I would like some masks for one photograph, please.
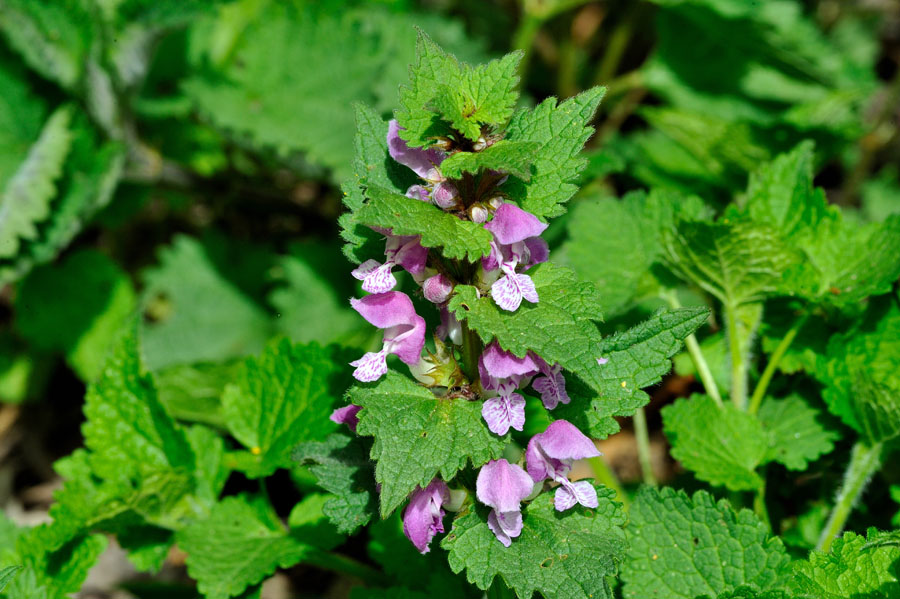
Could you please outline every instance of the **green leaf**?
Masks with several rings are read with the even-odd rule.
[[[291,536],[274,517],[260,512],[268,507],[257,508],[242,497],[227,497],[213,508],[208,517],[194,522],[178,532],[176,536],[179,547],[188,554],[186,561],[189,575],[198,581],[198,590],[209,599],[224,599],[241,593],[248,587],[256,584],[272,574],[278,567],[287,568],[296,564],[315,549]]]
[[[748,509],[735,513],[725,500],[716,501],[710,494],[700,490],[690,498],[686,493],[669,488],[644,487],[639,492],[629,512],[629,523],[626,529],[629,546],[627,557],[623,563],[621,576],[624,583],[623,597],[627,599],[654,597],[661,599],[694,599],[701,595],[717,596],[746,585],[762,591],[781,589],[787,580],[789,559],[780,540],[769,535],[767,527]]]
[[[771,227],[741,218],[733,220],[726,218],[715,223],[686,221],[679,224],[676,232],[665,236],[665,253],[669,265],[685,279],[693,282],[726,304],[732,306],[757,302],[781,292],[784,287],[784,270],[803,261],[801,254],[787,245],[778,231]]]
[[[143,327],[144,349],[148,365],[153,370],[172,365],[204,361],[218,361],[259,351],[268,337],[271,324],[263,309],[226,276],[213,259],[213,247],[186,236],[177,236],[172,245],[160,249],[160,265],[143,271],[145,286],[143,295],[144,311],[152,318]]]
[[[733,491],[757,489],[763,482],[754,470],[764,461],[768,448],[768,436],[755,416],[738,410],[729,402],[720,407],[708,396],[694,395],[689,399],[680,399],[662,410],[664,431],[672,446],[671,454],[700,479],[715,485],[723,485]]]
[[[22,567],[20,566],[10,566],[0,569],[0,591],[3,591],[9,583],[16,575]]]
[[[767,399],[759,410],[758,417],[764,429],[769,434],[769,445],[766,461],[774,460],[783,464],[790,470],[801,471],[806,470],[809,463],[831,452],[834,446],[833,442],[839,439],[841,435],[823,425],[821,412],[809,405],[800,395],[792,395],[783,400]]]
[[[0,62],[0,187],[4,187],[13,175],[31,146],[39,136],[46,117],[46,106],[41,98],[33,94],[27,82],[26,75],[19,61],[5,59]]]
[[[835,541],[830,552],[813,551],[807,561],[799,561],[794,563],[794,575],[790,585],[796,597],[806,599],[843,599],[847,597],[864,597],[868,599],[888,599],[896,597],[896,590],[900,584],[900,574],[897,570],[897,563],[900,558],[900,546],[888,545],[867,547],[866,538],[852,532],[848,532]],[[870,542],[877,539],[874,530],[870,530],[868,537]]]
[[[333,523],[329,523],[327,515],[323,513],[323,508],[332,498],[325,494],[313,493],[306,496],[292,508],[288,520],[288,526],[292,536],[297,539],[324,550],[330,550],[344,542],[344,536],[339,533]]]
[[[84,410],[87,419],[82,430],[87,448],[94,452],[94,467],[97,474],[105,478],[115,479],[130,471],[144,473],[182,469],[188,472],[193,472],[195,461],[194,454],[183,431],[176,426],[159,401],[152,377],[144,372],[141,366],[137,333],[134,326],[113,350],[96,382],[88,388]]]
[[[50,216],[50,204],[57,191],[56,183],[63,173],[63,166],[71,148],[72,138],[70,127],[72,116],[72,107],[62,107],[50,116],[37,140],[31,147],[15,174],[6,183],[0,197],[0,258],[9,258],[19,253],[22,242],[37,239],[38,233],[37,224]]]
[[[509,548],[504,547],[487,526],[488,509],[481,505],[473,506],[455,518],[452,529],[440,545],[449,551],[448,560],[452,569],[457,573],[465,569],[468,580],[483,590],[488,590],[497,575],[522,599],[528,599],[537,591],[548,597],[566,599],[613,598],[612,592],[605,577],[615,574],[624,554],[626,546],[622,526],[627,521],[621,505],[613,500],[614,492],[604,487],[597,487],[599,507],[592,510],[577,507],[561,514],[554,509],[552,493],[545,491],[523,509],[523,530]]]
[[[559,406],[553,413],[554,418],[566,418],[598,438],[617,432],[618,426],[612,416],[627,416],[648,402],[648,396],[639,389],[658,382],[672,368],[669,359],[681,348],[681,341],[705,322],[709,311],[705,308],[692,308],[660,312],[644,323],[623,334],[602,339],[594,320],[601,318],[599,310],[600,296],[592,284],[578,281],[571,270],[547,263],[529,271],[541,300],[536,304],[524,304],[515,312],[502,311],[487,297],[479,297],[474,287],[458,286],[448,307],[488,344],[494,337],[504,349],[522,357],[531,350],[550,363],[556,362],[581,380],[569,380],[570,395],[575,398],[568,406]],[[608,363],[598,365],[597,358],[608,358]]]
[[[406,78],[408,64],[414,60],[415,25],[432,32],[438,40],[479,60],[483,55],[480,44],[467,38],[461,23],[433,14],[404,14],[368,2],[356,8],[332,3],[274,3],[242,13],[237,10],[225,11],[195,27],[192,39],[200,50],[193,74],[182,86],[202,116],[237,139],[248,140],[259,150],[273,148],[283,157],[301,151],[311,163],[332,170],[337,181],[350,176],[354,129],[353,112],[348,108],[358,101],[375,105],[382,115],[395,105],[398,85]],[[274,64],[271,56],[281,57]]]
[[[605,92],[604,87],[594,87],[558,105],[556,98],[548,98],[532,110],[521,110],[514,114],[507,128],[506,141],[533,142],[540,145],[534,154],[531,173],[531,180],[527,183],[513,176],[502,188],[516,200],[522,209],[542,219],[548,219],[562,214],[565,210],[562,204],[568,201],[578,189],[572,182],[586,165],[588,161],[578,155],[594,130],[589,125]]]
[[[35,270],[22,282],[16,300],[16,326],[36,347],[63,352],[72,366],[83,380],[91,380],[99,374],[105,357],[120,330],[137,305],[136,295],[128,277],[112,260],[97,251],[84,250],[67,257],[63,262]]]
[[[394,235],[421,235],[421,245],[428,248],[440,247],[443,257],[453,259],[467,259],[473,263],[490,252],[491,233],[480,224],[461,219],[454,215],[444,211],[434,205],[417,200],[374,186],[368,186],[366,193],[369,200],[358,212],[356,220],[366,225],[390,228]],[[423,229],[423,223],[428,223],[427,227]]]
[[[470,462],[474,468],[500,456],[508,441],[508,435],[498,436],[491,433],[482,419],[480,403],[452,397],[437,398],[431,391],[396,373],[391,372],[376,385],[350,388],[348,399],[350,403],[361,406],[357,431],[361,435],[375,437],[370,456],[376,462],[375,478],[382,485],[380,512],[384,518],[395,510],[417,486],[424,488],[438,475],[447,482]]]
[[[535,154],[540,148],[540,144],[532,142],[521,142],[502,140],[491,145],[479,152],[458,152],[451,155],[440,164],[441,172],[444,176],[454,179],[460,179],[464,173],[471,173],[476,174],[484,170],[496,170],[509,173],[526,181],[530,180],[531,176],[530,167],[534,160]]]
[[[855,328],[841,335],[834,335],[829,342],[827,355],[819,358],[815,376],[826,386],[823,395],[829,410],[846,424],[867,438],[872,445],[900,434],[900,387],[896,375],[896,365],[900,355],[900,309],[889,299],[871,304],[863,321]]]
[[[315,344],[308,345],[292,344],[287,338],[270,342],[260,356],[247,358],[239,372],[235,383],[227,386],[222,398],[223,412],[226,424],[231,434],[253,454],[241,467],[246,468],[251,465],[248,475],[255,478],[269,475],[277,469],[291,466],[290,450],[300,441],[322,440],[337,427],[329,418],[335,402],[349,384],[349,375],[339,376],[349,371],[344,364],[335,362],[333,351]]]
[[[376,511],[376,498],[374,465],[370,460],[371,440],[339,433],[334,433],[322,442],[309,442],[301,443],[293,450],[292,458],[302,464],[312,464],[309,468],[311,473],[315,476],[320,487],[334,495],[327,500],[323,506],[323,512],[341,533],[351,534],[359,527],[367,524]]]
[[[93,26],[94,18],[88,11],[86,3],[80,0],[63,0],[59,2],[30,2],[26,0],[4,0],[0,6],[4,15],[0,22],[0,27],[11,46],[22,55],[27,64],[43,76],[56,82],[65,88],[73,89],[83,75],[84,66],[90,47],[92,38],[96,33]]]
[[[225,428],[221,405],[221,396],[226,385],[235,379],[241,362],[237,360],[219,363],[202,363],[187,365],[176,365],[154,372],[159,398],[170,414],[176,419],[202,423],[221,428]]]
[[[621,199],[606,197],[581,199],[572,209],[572,213],[568,220],[568,239],[562,248],[562,260],[576,272],[581,279],[593,282],[597,288],[603,290],[601,299],[603,312],[609,318],[628,310],[637,298],[659,294],[662,283],[654,267],[662,258],[661,233],[671,228],[678,219],[702,219],[710,211],[699,198],[683,196],[675,192],[654,190],[648,195],[641,191],[631,192]]]

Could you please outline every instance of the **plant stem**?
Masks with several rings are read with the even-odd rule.
[[[655,486],[657,482],[653,473],[648,430],[645,411],[644,408],[639,408],[635,413],[633,417],[633,421],[639,461],[641,467],[644,484]]]
[[[630,500],[627,495],[618,479],[603,459],[602,457],[594,457],[587,460],[593,471],[597,481],[615,491],[617,500],[621,502],[627,511],[630,505]]]
[[[843,483],[827,523],[820,535],[816,549],[825,552],[829,551],[834,540],[843,530],[849,516],[871,477],[881,465],[881,456],[882,444],[879,442],[870,447],[861,440],[856,442],[852,450],[850,461],[845,472]]]
[[[722,398],[711,372],[708,364],[704,357],[699,344],[695,335],[693,333],[685,339],[685,344],[706,392],[715,402],[720,409],[723,405]],[[681,305],[674,290],[669,290],[663,295],[673,309],[681,308]]]
[[[753,503],[754,511],[767,527],[771,531],[771,525],[765,501],[766,489],[766,471],[764,467],[760,473],[762,480],[762,484],[757,490]]]
[[[741,346],[741,340],[739,334],[736,307],[725,302],[724,308],[728,330],[729,344],[731,360],[731,372],[732,376],[731,387],[731,400],[735,407],[742,411],[746,409],[747,399],[747,370]]]
[[[595,79],[595,85],[601,85],[609,83],[618,68],[628,44],[632,37],[632,29],[634,20],[632,15],[628,15],[617,25],[610,36],[604,55],[596,72]]]
[[[368,565],[341,554],[319,550],[313,550],[304,557],[304,562],[324,570],[357,577],[367,583],[378,586],[389,584],[388,578],[382,573]]]
[[[809,313],[804,313],[793,325],[786,334],[773,353],[757,384],[751,397],[748,412],[752,414],[756,414],[766,393],[769,384],[780,362],[801,328],[803,327],[809,317]]]
[[[521,50],[524,54],[519,66],[519,86],[523,87],[526,83],[527,74],[533,50],[534,40],[540,28],[543,23],[543,19],[530,13],[528,10],[523,10],[521,18],[513,37],[513,46],[515,50]]]
[[[462,368],[467,377],[470,382],[474,382],[479,380],[478,369],[478,360],[483,350],[483,345],[480,338],[477,333],[469,328],[467,322],[462,321],[462,346],[460,350],[463,363]]]

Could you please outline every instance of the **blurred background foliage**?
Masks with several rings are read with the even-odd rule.
[[[116,331],[136,311],[141,312],[146,365],[158,375],[162,399],[177,418],[216,424],[219,395],[240,357],[259,352],[271,336],[368,348],[374,334],[347,305],[356,288],[337,236],[341,181],[350,176],[354,144],[353,103],[363,102],[389,115],[413,57],[417,26],[463,60],[478,62],[518,48],[526,52],[522,102],[535,103],[549,96],[567,97],[598,84],[609,86],[588,149],[590,164],[581,177],[582,191],[548,233],[557,255],[603,291],[609,325],[629,323],[660,302],[649,270],[657,255],[645,215],[667,204],[667,193],[691,196],[677,206],[687,214],[714,213],[746,188],[750,171],[805,139],[814,139],[816,183],[853,220],[876,223],[899,211],[900,4],[893,0],[493,0],[353,1],[249,0],[0,0],[0,401],[0,502],[25,512],[45,510],[55,477],[50,464],[79,445],[84,386],[98,375]],[[702,340],[712,362],[727,360],[719,332]],[[620,233],[604,243],[595,233],[606,226]],[[623,241],[633,251],[617,259]],[[726,379],[727,364],[713,374]],[[648,296],[646,308],[630,309]]]

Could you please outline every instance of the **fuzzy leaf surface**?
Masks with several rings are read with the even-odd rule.
[[[578,189],[573,182],[588,161],[579,154],[594,130],[589,125],[606,90],[602,87],[594,87],[559,104],[555,98],[549,98],[531,110],[523,109],[514,114],[507,128],[506,141],[533,142],[539,144],[535,154],[529,183],[512,176],[502,189],[519,202],[520,207],[542,219],[552,218],[565,212],[563,204],[569,200]]]
[[[562,513],[555,511],[552,492],[544,492],[523,509],[523,530],[509,548],[504,547],[487,526],[488,510],[479,504],[457,517],[450,532],[440,545],[449,551],[448,560],[455,573],[465,569],[468,580],[486,591],[497,576],[517,593],[518,599],[528,599],[537,591],[547,597],[566,599],[612,598],[613,594],[605,578],[615,574],[625,552],[625,537],[622,528],[626,518],[621,505],[613,500],[614,492],[604,487],[597,487],[599,507],[593,510],[577,507]]]
[[[847,532],[835,541],[830,552],[812,551],[807,561],[799,561],[794,564],[794,575],[790,585],[796,597],[804,599],[843,599],[847,597],[864,597],[868,599],[890,599],[896,597],[900,584],[900,573],[897,569],[897,564],[900,559],[900,547],[893,544],[867,548],[867,539],[852,532]],[[876,536],[871,530],[868,537],[872,541]]]
[[[189,575],[198,581],[198,589],[209,599],[226,599],[243,592],[247,587],[257,584],[273,573],[276,568],[288,568],[298,563],[315,548],[292,537],[275,518],[261,512],[266,508],[252,505],[244,497],[227,497],[213,508],[208,517],[194,522],[177,533],[178,544],[188,555],[186,562]]]
[[[366,191],[369,201],[358,211],[357,220],[362,224],[390,228],[394,235],[421,235],[421,246],[430,248],[439,246],[444,257],[458,259],[465,258],[473,262],[490,252],[491,233],[480,224],[462,220],[450,213],[444,211],[434,205],[417,200],[371,185]]]
[[[540,150],[540,144],[532,142],[522,142],[501,140],[479,152],[458,152],[445,159],[440,166],[441,172],[444,176],[455,179],[461,178],[463,173],[471,173],[475,174],[484,170],[495,170],[514,175],[523,180],[528,181],[531,177],[530,167],[534,160],[534,155]]]
[[[654,597],[661,599],[693,599],[703,595],[716,597],[745,585],[764,591],[782,589],[787,581],[789,558],[780,539],[770,536],[765,525],[749,510],[734,511],[726,500],[717,501],[708,493],[700,490],[690,497],[682,491],[644,487],[639,492],[629,514],[630,520],[626,530],[629,545],[627,557],[622,566],[623,596],[627,599]]]
[[[436,398],[431,391],[392,371],[376,385],[354,387],[348,393],[349,402],[361,406],[357,431],[361,435],[375,437],[370,456],[376,462],[375,478],[382,485],[380,510],[383,517],[390,515],[417,486],[424,488],[438,475],[447,482],[469,463],[476,467],[501,456],[509,435],[499,436],[491,434],[481,416],[481,403],[458,398]]]
[[[374,465],[370,459],[371,440],[338,432],[330,435],[322,442],[303,442],[294,449],[292,457],[302,465],[309,464],[311,473],[316,476],[319,486],[333,495],[323,504],[323,513],[328,516],[339,532],[351,534],[358,528],[368,523],[377,510]]]
[[[769,447],[766,460],[773,460],[783,464],[790,470],[804,471],[810,463],[832,451],[834,442],[841,437],[837,432],[828,428],[822,421],[822,414],[797,395],[793,395],[781,400],[768,398],[759,409],[758,417],[769,437]]]
[[[763,460],[768,449],[768,437],[755,416],[738,410],[728,402],[719,408],[709,396],[694,395],[689,399],[681,399],[663,409],[663,428],[672,446],[671,454],[700,479],[715,485],[723,485],[732,490],[754,490],[762,484],[762,480],[754,470]]]
[[[322,440],[337,427],[329,419],[335,400],[340,397],[345,387],[340,374],[346,372],[346,367],[335,363],[329,350],[316,344],[300,345],[283,338],[269,343],[259,357],[248,357],[239,371],[236,382],[227,386],[222,397],[224,419],[229,431],[252,453],[242,465],[242,469],[252,465],[248,475],[255,478],[269,475],[278,468],[291,466],[290,451],[300,441]]]

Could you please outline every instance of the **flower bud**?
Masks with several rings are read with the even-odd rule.
[[[443,274],[437,274],[424,281],[423,286],[423,290],[425,298],[432,303],[439,304],[445,302],[448,298],[453,290],[453,285],[451,280]]]
[[[491,208],[495,210],[505,203],[503,196],[496,196],[491,198],[488,203]]]
[[[474,143],[473,150],[477,152],[482,150],[486,148],[488,144],[486,140],[483,136],[480,136],[476,142]]]
[[[428,189],[421,185],[414,185],[409,187],[405,195],[410,198],[415,199],[426,202],[429,202],[430,199]]]
[[[457,188],[452,183],[446,182],[440,182],[435,187],[432,193],[432,200],[436,205],[445,210],[452,208],[456,205],[459,194]]]
[[[489,211],[483,205],[479,204],[474,204],[468,209],[468,214],[471,221],[478,224],[486,222],[489,215]]]

